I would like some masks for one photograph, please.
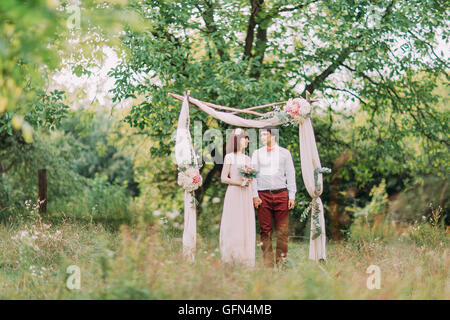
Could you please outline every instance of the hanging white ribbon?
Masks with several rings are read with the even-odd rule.
[[[188,95],[185,93],[178,121],[178,125],[176,135],[175,155],[177,164],[178,166],[182,166],[187,163],[194,163],[197,167],[197,158],[195,153],[189,128],[190,123]],[[182,244],[183,242],[183,255],[190,261],[194,261],[194,257],[196,248],[196,206],[191,192],[185,190],[184,195],[184,226]]]
[[[322,174],[318,175],[318,181],[319,190],[316,190],[316,187],[314,179],[314,170],[321,167],[320,161],[314,135],[311,119],[307,118],[299,127],[299,144],[301,160],[301,168],[303,180],[308,193],[313,199],[312,201],[316,201],[319,209],[319,222],[321,230],[321,235],[313,240],[314,227],[313,220],[313,207],[310,212],[311,220],[310,235],[309,258],[316,261],[322,259],[326,260],[326,242],[325,225],[323,205],[320,196],[322,194],[323,184]]]

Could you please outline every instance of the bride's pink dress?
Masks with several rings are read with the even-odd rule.
[[[256,240],[255,217],[251,186],[243,187],[232,185],[228,185],[225,195],[220,230],[220,248],[222,261],[228,263],[237,263],[252,267],[255,265],[255,250]],[[224,164],[231,163],[230,174],[230,178],[236,180],[242,179],[238,169],[244,165],[251,165],[251,159],[247,155],[240,153],[230,153],[225,155]]]

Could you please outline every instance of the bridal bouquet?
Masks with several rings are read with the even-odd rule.
[[[249,166],[244,166],[238,169],[240,174],[244,179],[242,186],[243,186],[247,183],[248,179],[251,179],[256,178],[259,172],[255,169]]]
[[[178,184],[188,191],[191,192],[199,188],[202,184],[202,177],[198,169],[198,168],[187,166],[181,166],[183,167],[179,167],[180,171],[178,174]]]
[[[277,112],[278,116],[285,122],[294,122],[298,124],[302,124],[304,120],[306,120],[310,115],[311,110],[311,106],[309,102],[302,98],[292,98],[287,101],[286,105],[284,105],[282,109]]]

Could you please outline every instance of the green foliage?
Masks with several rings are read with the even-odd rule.
[[[72,147],[72,154],[75,155],[74,164],[74,168],[78,174],[87,178],[93,178],[97,175],[105,176],[110,184],[125,185],[128,196],[135,196],[139,195],[139,189],[134,174],[133,165],[130,155],[120,149],[113,138],[114,135],[122,136],[121,129],[114,113],[105,109],[98,108],[97,110],[89,109],[86,110],[82,109],[70,112],[70,116],[63,121],[61,128],[64,132],[65,139],[67,139]]]
[[[111,185],[104,176],[97,176],[92,179],[85,179],[86,184],[82,191],[63,198],[56,198],[48,204],[51,206],[51,215],[57,220],[62,217],[66,217],[76,221],[83,221],[91,223],[101,223],[109,227],[117,227],[124,223],[130,223],[134,222],[129,207],[129,198],[126,193],[126,186]]]
[[[71,3],[71,1],[47,0],[6,0],[0,2],[0,118],[0,143],[3,130],[11,136],[11,120],[16,122],[15,130],[21,130],[26,143],[32,142],[32,131],[28,122],[23,119],[26,113],[33,120],[40,124],[60,115],[46,110],[46,106],[59,97],[61,93],[57,91],[52,92],[49,98],[42,93],[49,85],[48,80],[51,73],[57,69],[62,61],[73,64],[75,59],[79,64],[73,67],[74,73],[80,75],[91,73],[81,63],[90,67],[95,65],[95,59],[101,60],[102,52],[102,46],[110,38],[109,44],[115,44],[115,35],[120,31],[122,24],[126,21],[128,26],[139,30],[139,19],[129,11],[123,8],[125,1],[109,1],[101,5],[95,0],[84,0],[79,3]],[[34,108],[45,117],[39,119],[37,115],[31,114]],[[8,116],[2,117],[6,111]]]
[[[37,96],[37,100],[26,114],[24,119],[34,127],[45,128],[51,130],[59,128],[62,121],[68,114],[69,106],[64,103],[63,100],[65,94],[64,91],[54,90],[48,93],[40,91]]]
[[[396,234],[395,225],[391,223],[388,214],[386,187],[386,182],[382,180],[381,184],[372,188],[370,195],[372,198],[370,202],[363,208],[349,208],[354,213],[354,220],[348,233],[348,240],[358,248],[360,249],[378,243],[385,242],[390,239]]]
[[[70,111],[70,116],[61,121],[59,125],[60,130],[46,132],[41,129],[35,132],[35,141],[31,144],[22,143],[20,133],[14,131],[12,136],[6,139],[4,144],[8,148],[0,150],[0,159],[6,163],[15,164],[1,176],[0,193],[5,196],[0,199],[1,220],[28,218],[22,214],[25,201],[35,199],[37,195],[37,169],[47,168],[48,192],[48,216],[58,220],[66,218],[95,222],[101,222],[116,228],[122,223],[132,223],[136,217],[129,209],[130,197],[139,190],[134,179],[133,164],[129,155],[118,150],[113,144],[112,137],[116,130],[120,132],[120,128],[115,127],[116,123],[100,110],[95,116],[88,110]],[[59,118],[50,122],[59,122]],[[58,117],[56,112],[53,117]],[[43,119],[40,115],[37,119]]]
[[[393,218],[400,222],[410,224],[420,220],[421,220],[424,215],[427,219],[432,216],[433,211],[429,204],[437,204],[442,210],[442,216],[447,218],[446,224],[448,224],[449,214],[449,205],[448,180],[444,180],[439,177],[433,175],[417,176],[414,183],[409,184],[400,192],[394,195],[390,204],[390,213]]]
[[[5,162],[14,164],[9,171],[3,174],[2,178],[6,188],[13,192],[9,194],[10,205],[16,206],[28,199],[34,199],[37,194],[37,171],[41,168],[47,168],[48,183],[48,192],[50,197],[65,197],[81,189],[84,183],[75,171],[69,169],[73,167],[73,155],[68,152],[70,147],[68,143],[60,136],[53,137],[38,130],[35,135],[35,140],[33,144],[24,144],[20,134],[14,131],[14,135],[6,139],[5,143],[8,145],[8,148],[0,150],[0,159]]]
[[[193,96],[220,104],[236,107],[248,106],[276,101],[294,95],[294,88],[288,81],[295,79],[295,85],[303,81],[309,90],[320,90],[326,96],[335,96],[338,91],[326,77],[340,68],[353,73],[352,81],[362,80],[364,86],[355,94],[363,103],[364,108],[374,115],[390,110],[411,115],[408,119],[417,126],[409,126],[432,140],[442,141],[436,127],[430,121],[436,117],[444,121],[445,114],[431,108],[426,108],[427,122],[420,121],[426,115],[415,117],[423,111],[417,106],[415,110],[408,107],[414,102],[431,104],[439,100],[432,92],[439,74],[446,74],[445,62],[430,51],[435,31],[425,28],[444,22],[446,18],[445,7],[433,2],[422,1],[419,9],[409,1],[393,2],[382,2],[375,5],[367,1],[358,1],[351,4],[346,1],[317,2],[296,7],[296,2],[287,1],[277,4],[265,4],[258,13],[256,29],[248,28],[248,15],[241,10],[243,3],[236,1],[208,6],[192,1],[185,2],[183,6],[175,6],[171,3],[157,1],[148,3],[130,2],[133,9],[149,21],[145,32],[134,32],[128,29],[122,41],[129,51],[128,59],[110,73],[116,78],[115,100],[139,95],[149,98],[133,108],[126,120],[134,126],[149,129],[151,133],[162,135],[172,129],[177,110],[167,96],[170,91],[179,92],[190,89]],[[253,37],[257,29],[267,33],[267,40],[256,37],[252,52],[246,52],[237,32],[248,31],[247,37]],[[395,35],[406,42],[404,50],[417,50],[417,56],[400,57],[391,52]],[[320,69],[331,62],[332,66],[325,76],[308,74],[297,66],[316,66]],[[314,30],[324,46],[305,51],[309,31]],[[378,69],[387,65],[392,72],[387,79],[380,71],[379,76],[373,78],[365,72]],[[413,65],[428,75],[419,82],[413,77]],[[413,13],[427,18],[420,22],[406,18]],[[281,32],[277,30],[267,31],[268,27],[282,25],[285,30]],[[422,63],[425,56],[433,61],[432,65]],[[150,78],[142,82],[141,74],[149,74]],[[291,34],[299,35],[293,44]],[[197,15],[202,21],[189,19]],[[206,119],[201,115],[195,114],[195,118]],[[187,35],[187,30],[199,31]],[[305,20],[300,26],[294,22]],[[335,90],[331,95],[325,89]],[[346,83],[346,87],[355,87],[350,83]],[[291,12],[284,16],[280,12]],[[382,100],[383,108],[378,107]]]
[[[421,221],[415,221],[406,234],[407,238],[418,246],[424,246],[435,249],[446,248],[450,242],[448,237],[446,233],[445,224],[444,225],[445,218],[442,214],[442,209],[439,205],[438,207],[434,209],[432,207],[432,213],[430,217],[422,216]]]
[[[48,5],[48,1],[42,0],[25,1],[13,0],[1,1],[0,8],[0,116],[0,135],[6,126],[6,131],[11,134],[10,125],[4,121],[10,122],[16,115],[20,118],[33,104],[38,94],[38,90],[42,87],[46,73],[58,66],[59,60],[57,52],[51,45],[57,40],[59,32],[65,30],[63,14]],[[31,142],[31,131],[26,122],[22,125],[18,126],[17,130],[22,130],[25,140]],[[9,112],[9,116],[5,117],[1,114]]]
[[[24,117],[16,115],[11,112],[0,113],[0,146],[3,150],[3,153],[10,153],[15,151],[13,149],[9,150],[12,145],[23,145],[33,141],[33,132],[39,128],[53,130],[58,128],[62,120],[67,114],[68,106],[62,102],[64,94],[62,91],[54,90],[48,94],[44,91],[40,91],[35,98],[33,106],[29,108]],[[15,134],[13,129],[22,130],[22,135]],[[4,162],[7,156],[2,157],[0,152],[0,161]]]
[[[353,155],[336,175],[340,178],[339,192],[356,188],[357,199],[339,197],[340,205],[344,207],[354,203],[363,206],[369,199],[370,188],[386,177],[388,194],[400,191],[419,174],[425,172],[444,173],[448,166],[448,112],[445,107],[448,63],[434,51],[438,26],[446,22],[446,7],[432,1],[339,1],[300,2],[294,1],[266,2],[260,7],[251,8],[251,3],[239,1],[215,2],[210,5],[196,1],[185,1],[181,7],[170,2],[152,1],[148,2],[130,1],[131,8],[146,21],[143,31],[127,30],[121,39],[126,51],[123,61],[109,73],[115,78],[114,101],[137,98],[124,120],[152,140],[150,151],[151,157],[166,158],[173,149],[173,140],[168,138],[175,129],[180,103],[167,97],[169,92],[180,93],[189,89],[193,97],[223,105],[240,108],[278,101],[304,94],[306,89],[325,101],[340,97],[342,106],[351,100],[358,100],[361,108],[354,110],[335,110],[333,104],[322,110],[313,110],[312,118],[322,165],[330,168],[341,155],[350,150]],[[202,168],[204,186],[196,193],[199,200],[224,192],[218,177],[220,165]],[[282,127],[280,144],[289,148],[297,165],[300,160],[296,128]],[[191,107],[191,121],[203,121],[203,131],[212,126],[224,131],[228,126]],[[175,184],[173,164],[165,162],[156,179]],[[329,185],[333,175],[324,178],[323,198],[325,205],[330,195]],[[307,201],[298,167],[298,201]],[[165,183],[164,193],[174,199],[176,190]],[[305,206],[300,204],[293,212],[294,219],[299,218]],[[321,41],[321,46],[311,44],[312,34]],[[204,141],[198,152],[203,152],[210,141]],[[443,28],[442,39],[448,38],[448,30]],[[296,230],[301,231],[302,225],[296,225]]]
[[[370,202],[363,208],[354,208],[353,212],[356,217],[361,217],[365,219],[369,223],[373,223],[374,219],[377,215],[387,213],[387,206],[388,202],[386,190],[386,181],[383,179],[379,186],[374,186],[369,194],[372,198]]]

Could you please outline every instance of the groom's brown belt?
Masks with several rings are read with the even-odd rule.
[[[282,188],[282,189],[266,190],[258,190],[258,192],[264,192],[274,194],[279,193],[285,191],[287,191],[287,188]]]

